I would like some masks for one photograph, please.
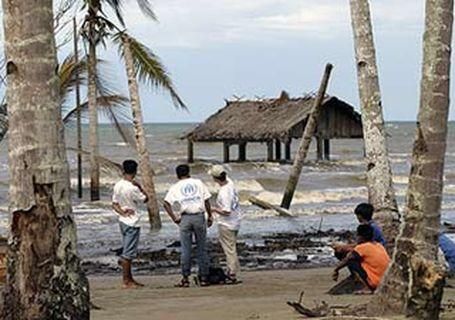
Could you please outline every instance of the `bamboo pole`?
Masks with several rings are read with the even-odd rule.
[[[83,198],[82,177],[82,137],[81,128],[80,97],[80,79],[77,79],[76,84],[75,93],[76,97],[76,101],[77,131],[77,188],[78,198]],[[73,19],[74,47],[74,51],[75,61],[76,66],[79,62],[78,41],[77,24],[75,16]]]
[[[285,191],[281,205],[282,208],[289,209],[293,198],[298,181],[299,180],[303,165],[307,155],[312,138],[316,132],[319,113],[325,96],[328,85],[331,72],[333,68],[333,64],[327,64],[324,73],[312,110],[308,118],[298,150],[294,162]]]

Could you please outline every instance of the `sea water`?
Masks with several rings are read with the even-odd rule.
[[[291,219],[276,216],[276,212],[259,209],[248,202],[248,197],[252,195],[276,204],[280,203],[291,165],[265,162],[267,153],[265,144],[255,143],[248,144],[247,152],[248,162],[227,164],[226,168],[236,184],[240,195],[244,217],[239,238],[246,240],[258,239],[263,235],[278,232],[293,233],[322,228],[339,230],[355,228],[356,222],[352,213],[357,203],[367,201],[367,197],[363,141],[359,139],[347,140],[331,140],[331,161],[316,162],[315,144],[313,143],[296,192],[291,210],[296,217]],[[76,154],[72,151],[67,151],[71,170],[71,183],[73,191],[74,214],[78,232],[78,244],[81,255],[84,259],[114,263],[116,257],[108,250],[120,246],[120,236],[116,217],[111,208],[111,196],[113,184],[120,178],[119,173],[112,169],[102,169],[102,179],[101,202],[89,203],[89,175],[88,158],[84,158],[84,199],[76,198]],[[156,190],[161,201],[168,187],[176,181],[174,170],[176,165],[186,162],[187,143],[180,138],[196,124],[147,124],[145,129],[155,175]],[[414,123],[387,123],[388,143],[394,177],[394,184],[399,204],[402,210],[406,193],[415,128]],[[455,123],[450,123],[445,168],[445,183],[442,209],[443,221],[455,223]],[[135,149],[123,141],[112,126],[103,123],[99,129],[100,155],[120,164],[125,159],[136,158]],[[205,181],[212,193],[216,193],[216,186],[208,175],[207,170],[212,164],[222,162],[222,143],[196,143],[194,150],[196,160],[192,168],[192,175]],[[142,212],[142,230],[140,248],[160,249],[178,239],[178,229],[162,211],[163,228],[158,232],[150,233],[146,212]],[[0,236],[7,236],[9,223],[7,211],[8,179],[7,140],[0,143]],[[74,128],[69,128],[66,133],[67,146],[76,148],[76,134]],[[87,127],[83,125],[84,149],[88,150],[87,143]],[[230,149],[232,160],[237,158],[237,150],[234,146]],[[209,237],[216,237],[216,228],[210,228]],[[292,154],[296,151],[299,141],[293,141]]]

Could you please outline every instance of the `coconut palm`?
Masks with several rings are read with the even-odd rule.
[[[136,142],[136,146],[139,157],[139,167],[144,189],[149,199],[147,206],[148,210],[150,224],[152,229],[157,229],[161,227],[161,223],[153,179],[153,171],[151,165],[143,124],[142,109],[139,95],[137,78],[154,88],[158,88],[166,90],[170,95],[176,107],[185,108],[185,105],[177,93],[167,71],[156,55],[148,48],[133,37],[125,32],[118,32],[113,38],[114,43],[118,45],[120,54],[124,61],[127,74],[133,120]]]
[[[20,1],[4,0],[2,5],[5,36],[5,51],[7,58],[7,85],[8,119],[10,125],[9,140],[10,191],[9,195],[11,219],[8,253],[8,275],[4,292],[4,300],[1,318],[6,320],[27,319],[90,319],[89,289],[87,279],[83,274],[77,254],[76,230],[72,215],[69,187],[69,169],[65,151],[63,126],[60,114],[60,97],[56,73],[57,63],[53,24],[52,0]]]
[[[86,12],[86,16],[84,20],[82,33],[89,47],[88,72],[88,97],[89,119],[89,137],[90,155],[91,201],[99,200],[100,176],[99,165],[97,158],[99,154],[98,139],[98,132],[97,97],[96,67],[97,63],[97,46],[105,42],[115,28],[115,24],[109,19],[104,10],[106,6],[113,10],[120,25],[124,26],[122,7],[125,1],[119,0],[83,0],[84,7],[83,8]],[[142,12],[150,18],[155,19],[155,16],[148,0],[136,0]]]
[[[377,296],[374,305],[382,309],[378,313],[404,313],[414,319],[438,319],[444,284],[444,273],[435,263],[438,251],[438,240],[440,229],[440,215],[443,185],[443,174],[445,157],[449,108],[451,56],[454,0],[427,0],[424,38],[420,106],[418,118],[404,218],[400,234],[397,241],[392,263]],[[373,310],[376,316],[379,310]]]
[[[369,4],[369,0],[350,0],[351,16],[354,39],[359,91],[361,106],[366,158],[368,195],[369,201],[375,208],[375,217],[381,225],[387,241],[387,249],[390,254],[393,250],[394,244],[399,228],[399,214],[393,184],[391,166],[388,155],[386,136],[383,115],[377,63]]]

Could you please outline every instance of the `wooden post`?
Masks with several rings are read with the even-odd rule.
[[[267,160],[268,162],[272,162],[273,160],[273,141],[271,140],[267,142]]]
[[[330,160],[330,139],[324,139],[324,159],[326,160]]]
[[[291,159],[291,145],[292,139],[289,139],[285,144],[285,159],[286,161],[290,161]]]
[[[75,92],[76,98],[76,108],[77,124],[76,122],[77,130],[77,190],[78,198],[83,198],[82,173],[82,143],[81,120],[81,115],[80,104],[81,106],[80,97],[80,79],[77,79],[76,84]],[[74,52],[75,60],[76,67],[79,63],[78,43],[77,24],[75,16],[73,19]]]
[[[302,139],[294,161],[293,167],[291,171],[282,201],[281,207],[289,209],[296,187],[298,183],[304,162],[307,155],[312,138],[316,131],[319,114],[326,92],[331,72],[333,67],[331,64],[326,64],[325,71],[316,97],[314,100],[314,104],[310,114],[308,117],[307,123],[304,130]]]
[[[323,159],[323,139],[320,137],[316,137],[317,147],[317,161],[322,161]]]
[[[226,142],[223,142],[223,149],[224,163],[226,163],[230,162],[230,143]]]
[[[247,144],[246,142],[242,142],[240,143],[239,144],[239,155],[238,160],[242,162],[246,161],[246,148]]]
[[[281,141],[277,139],[276,141],[275,139],[275,157],[276,161],[281,161]]]
[[[194,163],[194,142],[189,139],[187,140],[188,144],[187,143],[188,151],[188,155],[187,153],[188,159],[188,163]]]

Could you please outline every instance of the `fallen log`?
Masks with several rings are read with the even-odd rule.
[[[253,204],[263,209],[268,210],[273,210],[277,212],[280,216],[289,217],[293,217],[292,213],[288,210],[272,204],[264,200],[262,200],[253,196],[250,196],[248,200]]]

